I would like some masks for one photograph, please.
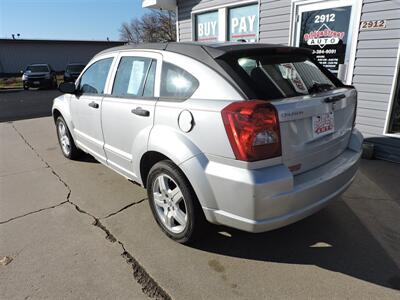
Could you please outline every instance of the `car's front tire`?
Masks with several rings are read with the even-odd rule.
[[[189,182],[181,170],[169,160],[165,160],[155,164],[150,171],[147,180],[147,189],[150,208],[157,223],[168,237],[180,243],[187,244],[191,243],[200,236],[202,230],[207,223],[198,200]]]
[[[63,154],[66,158],[71,159],[76,159],[81,153],[81,152],[76,146],[64,119],[61,115],[56,120],[56,128],[58,140]]]

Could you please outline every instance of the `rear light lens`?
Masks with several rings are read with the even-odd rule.
[[[273,105],[264,101],[255,100],[243,101],[232,103],[223,109],[221,113],[224,124],[233,152],[238,160],[247,161],[256,161],[281,156],[281,142],[279,126],[279,121],[277,111]]]

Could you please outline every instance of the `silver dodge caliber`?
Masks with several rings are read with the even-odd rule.
[[[65,158],[75,159],[82,151],[94,156],[97,160],[129,179],[147,188],[150,207],[155,219],[163,231],[171,238],[181,243],[188,243],[201,233],[207,221],[251,232],[263,232],[290,224],[316,212],[345,190],[351,183],[356,173],[362,149],[362,136],[354,127],[358,93],[353,87],[344,85],[329,72],[315,61],[308,50],[267,44],[226,44],[166,43],[121,46],[99,53],[85,68],[75,83],[63,83],[59,89],[66,94],[55,99],[52,109],[60,145]]]

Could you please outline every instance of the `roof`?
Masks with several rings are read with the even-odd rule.
[[[273,44],[255,43],[221,43],[215,44],[192,42],[183,43],[177,42],[170,42],[166,43],[151,43],[129,44],[123,46],[106,49],[97,55],[100,55],[117,51],[142,50],[149,50],[168,51],[184,55],[205,64],[223,77],[240,93],[246,98],[246,92],[240,87],[241,83],[240,78],[234,78],[234,72],[229,71],[229,66],[221,66],[222,61],[217,59],[230,54],[243,53],[244,50],[248,54],[266,53],[267,52],[272,53],[276,52],[281,53],[287,53],[291,52],[302,53],[311,53],[309,49],[291,47]]]
[[[203,58],[202,55],[204,51],[213,58],[217,58],[227,54],[231,54],[244,51],[275,50],[279,49],[283,50],[309,53],[310,50],[301,48],[285,46],[277,44],[255,43],[218,43],[214,44],[195,42],[187,42],[183,43],[179,42],[169,42],[167,43],[150,43],[128,44],[121,46],[107,49],[100,53],[101,54],[117,51],[121,51],[145,49],[164,51],[169,51],[182,54],[194,58]]]

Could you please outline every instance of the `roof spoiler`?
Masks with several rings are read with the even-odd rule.
[[[215,59],[220,58],[227,55],[235,55],[244,53],[252,55],[263,54],[269,53],[267,54],[291,54],[289,53],[297,54],[310,55],[312,54],[312,50],[304,48],[293,47],[285,46],[277,46],[271,47],[271,45],[259,44],[254,43],[249,45],[245,43],[241,45],[236,44],[234,45],[228,45],[220,47],[216,47],[204,46],[203,47],[208,54]]]

